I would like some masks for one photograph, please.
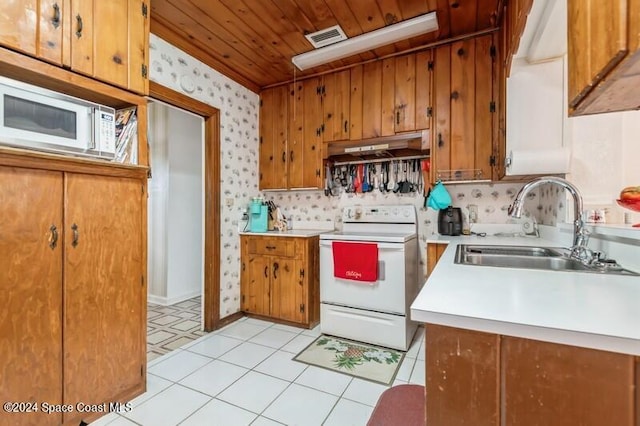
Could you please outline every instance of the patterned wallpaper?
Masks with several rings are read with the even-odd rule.
[[[258,132],[259,96],[152,34],[150,40],[151,80],[218,108],[221,112],[221,188],[222,192],[221,223],[221,317],[236,313],[240,308],[240,286],[239,279],[240,259],[238,221],[252,197],[259,195],[257,174],[258,164]],[[412,204],[416,206],[419,216],[419,235],[424,269],[425,243],[426,239],[437,232],[437,212],[423,207],[424,198],[415,194],[372,193],[362,194],[343,194],[337,197],[327,197],[320,191],[264,192],[265,198],[273,201],[282,208],[285,216],[293,218],[295,224],[311,224],[315,222],[334,222],[339,230],[342,207],[355,204]],[[452,197],[454,206],[465,208],[472,204],[478,206],[478,223],[512,223],[518,221],[508,217],[506,210],[512,199],[522,185],[514,183],[494,184],[464,184],[446,186]],[[541,188],[540,192],[530,194],[531,201],[527,203],[525,216],[533,215],[539,223],[555,224],[557,217],[563,217],[559,211],[558,190],[554,188]],[[233,199],[233,207],[226,207],[226,199]]]

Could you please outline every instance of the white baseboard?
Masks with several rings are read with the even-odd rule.
[[[201,295],[200,291],[196,290],[182,295],[169,298],[164,296],[159,296],[151,294],[148,294],[148,302],[151,303],[166,306],[172,305],[192,298]]]

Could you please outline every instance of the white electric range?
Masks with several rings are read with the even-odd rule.
[[[417,214],[413,205],[386,205],[382,206],[358,206],[344,207],[342,217],[343,231],[320,235],[320,271],[321,333],[407,351],[418,324],[409,320],[409,306],[418,294],[418,263]],[[357,243],[376,244],[378,258],[377,277],[376,281],[364,282],[335,276],[333,242],[342,243],[352,243],[356,254]]]

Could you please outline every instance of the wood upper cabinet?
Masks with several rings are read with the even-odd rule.
[[[432,50],[390,58],[354,67],[351,71],[351,141],[393,135],[397,133],[430,129],[432,112]]]
[[[638,109],[640,105],[640,21],[640,1],[636,0],[622,1],[568,0],[568,69],[569,85],[568,89],[569,111],[572,116],[597,113]]]
[[[319,278],[318,237],[300,238],[241,235],[241,309],[245,312],[297,324],[311,328],[319,322]]]
[[[436,48],[434,62],[435,72],[434,76],[435,120],[431,155],[432,161],[433,180],[453,181],[466,180],[487,180],[492,178],[493,146],[494,130],[496,122],[493,115],[497,107],[494,97],[494,73],[497,67],[494,60],[497,51],[492,36],[488,35],[457,42]]]
[[[0,167],[0,216],[3,222],[0,237],[0,298],[3,304],[3,312],[0,318],[0,400],[16,402],[47,402],[51,404],[62,404],[62,320],[63,216],[63,196],[62,173],[18,168]],[[7,413],[3,409],[0,413],[0,425],[28,424],[57,425],[62,424],[62,415],[57,413]]]
[[[324,75],[322,85],[323,126],[322,133],[324,142],[349,140],[350,116],[350,88],[351,90],[350,69],[338,72]]]
[[[143,181],[139,179],[15,168],[0,166],[0,215],[5,219],[0,237],[0,293],[6,309],[0,319],[0,395],[7,401],[76,405],[79,401],[88,405],[112,402],[141,393],[144,387],[146,358],[146,289],[143,264],[145,249],[143,237],[146,198]],[[0,413],[0,424],[62,424],[89,420],[90,414],[75,411],[63,414]]]
[[[316,79],[283,85],[261,91],[260,122],[259,188],[263,190],[268,189],[319,188],[323,185],[321,179],[322,161],[322,101],[318,91],[320,87]]]
[[[68,22],[67,16],[69,11],[64,9],[68,3],[62,0],[22,0],[5,2],[0,10],[0,45],[40,58],[58,65],[63,65],[63,40]]]
[[[144,94],[148,94],[148,44],[149,28],[148,5],[144,0],[23,0],[12,2],[0,11],[0,44],[57,65],[67,67],[74,71],[135,92]]]
[[[288,155],[287,151],[288,131],[288,125],[287,120],[289,95],[287,86],[281,86],[261,91],[260,109],[259,185],[259,189],[286,189],[288,178]]]

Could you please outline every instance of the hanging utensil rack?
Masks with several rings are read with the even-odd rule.
[[[429,155],[415,155],[413,156],[393,157],[376,159],[366,160],[359,160],[347,161],[333,162],[331,166],[356,165],[361,164],[382,163],[394,161],[421,159],[419,160],[431,158]]]

